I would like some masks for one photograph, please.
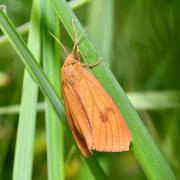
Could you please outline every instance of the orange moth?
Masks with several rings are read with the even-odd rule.
[[[111,98],[103,87],[100,83],[90,72],[85,69],[85,67],[93,67],[99,63],[99,62],[94,65],[84,64],[80,63],[80,57],[78,49],[78,41],[76,35],[74,24],[72,23],[74,32],[75,42],[72,53],[68,53],[64,46],[59,42],[63,48],[67,56],[61,70],[62,85],[62,89],[65,108],[68,121],[74,137],[79,148],[84,156],[89,157],[92,153],[92,151],[115,152],[128,151],[131,140],[132,140],[130,131],[129,130],[121,113]]]

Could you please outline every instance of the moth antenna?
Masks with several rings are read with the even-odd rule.
[[[74,20],[72,18],[72,24],[74,37],[74,41],[73,52],[73,54],[75,50],[78,45],[78,42],[77,35],[75,27]]]
[[[78,45],[84,38],[83,34],[84,36],[87,31],[87,27],[85,27],[83,31],[81,33],[78,39]]]
[[[78,45],[83,39],[84,37],[83,36],[87,30],[87,27],[83,30],[78,39],[77,36],[76,30],[75,26],[74,21],[72,18],[72,24],[74,37],[74,41],[75,43],[74,42],[73,52],[73,54],[75,50]]]
[[[69,54],[67,50],[62,43],[58,40],[56,36],[50,32],[49,33],[59,44],[63,49],[67,57],[68,55]]]

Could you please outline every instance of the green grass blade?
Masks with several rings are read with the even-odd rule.
[[[152,91],[150,92],[127,92],[127,95],[129,99],[133,105],[136,110],[152,110],[156,111],[160,109],[170,109],[179,108],[180,106],[180,91]],[[7,114],[18,114],[20,110],[20,105],[18,104],[14,105],[8,106],[1,106],[0,109],[0,115]],[[38,111],[44,111],[45,107],[45,104],[42,102],[37,104],[36,109]]]
[[[29,29],[30,27],[30,23],[28,22],[24,24],[18,27],[17,26],[17,31],[22,34],[26,33]],[[4,43],[8,42],[8,40],[6,36],[2,35],[1,37],[0,35],[0,45],[1,47]]]
[[[94,1],[91,1],[89,9],[88,30],[93,38],[97,48],[100,53],[107,63],[110,64],[111,62],[112,43],[113,23],[113,16],[114,0],[108,1],[110,0],[98,0]],[[100,30],[101,28],[101,32]]]
[[[43,33],[42,43],[43,41],[42,47],[43,65],[46,73],[55,90],[56,90],[58,95],[61,96],[60,79],[60,50],[59,46],[56,41],[52,38],[48,32],[54,33],[53,34],[57,37],[59,37],[59,20],[57,16],[55,14],[50,7],[50,3],[49,0],[41,1],[41,2],[43,18],[43,30],[42,35]],[[48,179],[51,180],[64,180],[64,161],[63,130],[62,125],[59,120],[52,106],[49,102],[46,102],[46,107],[45,111],[46,115],[46,120],[47,142],[47,146],[48,168]]]
[[[65,112],[62,104],[59,99],[59,98],[49,82],[46,76],[39,65],[35,60],[33,56],[26,46],[24,42],[20,36],[16,32],[15,28],[7,16],[1,11],[0,12],[0,26],[3,31],[8,37],[11,43],[21,58],[21,59],[26,66],[26,67],[33,77],[41,89],[53,106],[56,112],[62,121],[62,122],[67,128],[69,131],[69,127],[67,123],[66,118]],[[93,158],[89,158],[88,163],[89,166],[94,169],[91,169],[93,173],[98,173],[93,175],[98,178],[103,180],[107,179],[107,177],[103,170],[100,167],[97,161],[98,160],[94,161],[95,157],[91,157]],[[90,166],[90,162],[94,164],[93,165],[92,167]]]
[[[33,157],[33,148],[35,131],[36,117],[36,106],[38,93],[38,89],[36,84],[27,71],[25,70],[24,74],[23,87],[22,92],[21,107],[19,116],[18,127],[16,146],[15,151],[15,155],[13,173],[13,180],[17,180],[22,179],[30,180],[32,175],[32,169],[33,163],[32,165]],[[29,34],[28,43],[28,45],[32,53],[33,53],[37,60],[40,60],[40,12],[39,14],[40,9],[40,5],[38,0],[34,0],[33,5],[31,17],[31,26]]]
[[[128,97],[133,105],[137,110],[155,110],[171,108],[179,108],[180,106],[180,92],[178,91],[152,91],[148,92],[135,92],[127,93]]]
[[[69,1],[68,3],[71,8],[74,9],[78,8],[90,1],[91,0],[79,0],[75,1]]]
[[[5,106],[1,106],[0,109],[0,115],[1,115],[10,114],[8,115],[15,114],[19,114],[20,110],[20,105],[18,104],[13,104],[15,105]],[[38,111],[44,111],[45,107],[45,106],[44,102],[39,102],[41,103],[38,103],[36,107],[36,111],[40,112]]]
[[[147,129],[142,122],[136,111],[134,109],[127,97],[113,75],[110,71],[105,65],[102,64],[92,70],[96,76],[101,82],[112,97],[120,109],[124,116],[132,133],[133,137],[132,149],[134,153],[141,165],[148,178],[153,179],[175,179],[174,173],[172,171],[169,165],[156,145],[152,138]],[[70,35],[73,39],[73,34],[71,22],[74,18],[78,35],[79,36],[83,30],[82,26],[66,2],[62,0],[51,0],[56,12]],[[96,51],[91,42],[88,40],[87,35],[84,35],[84,39],[79,46],[81,54],[86,62],[92,64],[96,62],[99,55]]]

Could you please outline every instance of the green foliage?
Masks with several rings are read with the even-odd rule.
[[[44,1],[34,0],[31,12],[31,28],[27,22],[30,16],[30,1],[24,2],[18,2],[10,0],[6,0],[6,9],[14,24],[21,26],[15,29],[5,14],[0,11],[0,26],[6,35],[0,36],[0,126],[0,164],[0,179],[11,179],[11,174],[14,169],[14,179],[30,179],[33,166],[32,179],[63,179],[64,175],[68,179],[92,179],[93,175],[97,179],[107,179],[106,173],[110,179],[145,179],[145,175],[150,179],[175,179],[174,173],[179,179],[180,159],[178,137],[180,95],[179,88],[179,23],[178,13],[180,6],[178,1],[116,1],[104,1],[100,0],[91,2],[87,0],[70,1],[69,5],[63,0],[52,0],[49,5],[49,0]],[[93,64],[100,55],[104,58],[104,62],[92,71],[102,83],[121,110],[133,134],[132,151],[124,153],[97,153],[91,158],[82,160],[72,142],[72,137],[66,121],[63,105],[60,100],[59,69],[64,57],[61,52],[59,57],[60,49],[48,33],[49,31],[59,36],[59,29],[61,30],[60,37],[62,42],[67,44],[68,49],[72,49],[72,42],[66,32],[73,38],[71,21],[73,17],[79,36],[86,25],[88,31],[80,45],[80,51],[84,61]],[[16,54],[7,41],[7,37],[11,43],[35,81],[22,81],[22,76],[23,67]],[[28,47],[17,33],[18,30],[25,38],[29,30]],[[17,131],[15,113],[21,113],[18,122],[19,126]],[[35,83],[40,87],[41,90],[36,107],[37,95],[37,88]],[[44,71],[37,62],[40,52]],[[15,145],[15,157],[14,168],[12,167],[14,150],[11,145]],[[64,133],[61,126],[60,121],[66,126]],[[132,91],[125,94],[120,86],[118,80],[125,91]],[[35,120],[37,120],[36,137],[35,135]],[[35,137],[35,146],[33,155],[33,142]],[[74,14],[69,7],[76,9]],[[86,23],[83,27],[79,20]],[[44,103],[43,95],[48,102]],[[60,20],[54,14],[54,9]],[[134,109],[139,110],[139,116]],[[34,154],[34,164],[31,163]],[[35,2],[40,5],[35,7]],[[36,112],[41,112],[35,117]],[[16,144],[14,143],[17,132]],[[39,13],[41,13],[41,19],[39,19]],[[30,93],[34,94],[30,99]],[[126,95],[129,95],[130,103]],[[17,9],[12,8],[16,5]],[[58,25],[61,20],[62,24]],[[111,68],[112,72],[107,67]],[[46,127],[45,132],[44,123]]]

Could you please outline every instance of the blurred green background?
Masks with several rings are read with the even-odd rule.
[[[180,1],[176,0],[136,0],[132,1],[128,0],[102,0],[92,1],[88,1],[75,9],[76,14],[84,26],[97,49],[105,59],[106,63],[110,68],[122,86],[124,90],[129,96],[151,134],[171,166],[177,177],[180,178],[180,146],[179,141],[180,113],[179,109],[180,101],[180,34],[180,19],[179,17]],[[24,66],[19,59],[16,53],[4,36],[0,36],[0,179],[12,179],[13,163],[16,138],[18,113],[13,113],[19,107],[21,94],[22,82]],[[146,179],[145,174],[135,158],[132,152],[124,153],[95,153],[111,179]],[[44,110],[38,111],[34,151],[33,174],[32,179],[47,179],[47,168],[46,145],[44,114]],[[87,166],[78,153],[74,151],[70,141],[65,135],[65,178],[71,180],[78,179],[93,179],[93,178]],[[0,4],[5,4],[7,9],[7,13],[13,22],[17,27],[21,26],[20,30],[25,40],[27,40],[29,23],[32,1],[28,0],[15,1],[13,0],[0,0]],[[70,50],[72,47],[72,42],[64,28],[62,27],[61,41]],[[39,96],[39,103],[44,100],[42,93]],[[43,109],[43,104],[40,109]]]

